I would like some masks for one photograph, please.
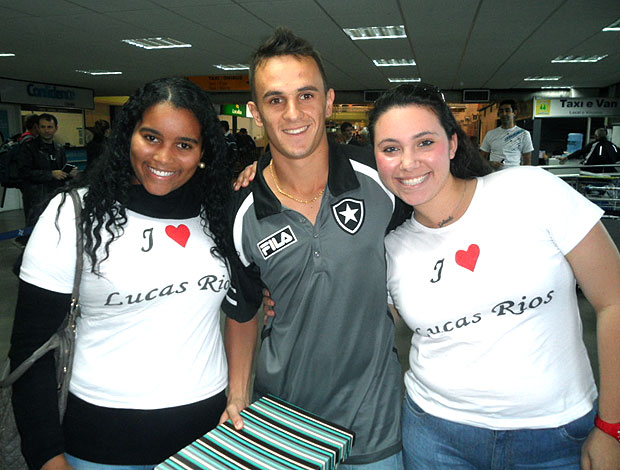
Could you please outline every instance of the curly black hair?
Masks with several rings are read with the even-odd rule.
[[[402,84],[387,91],[375,101],[375,106],[369,115],[369,132],[371,143],[374,147],[375,126],[380,116],[393,107],[405,107],[409,105],[416,105],[426,107],[436,114],[449,140],[456,133],[458,140],[458,145],[455,156],[450,162],[450,171],[453,176],[464,179],[472,179],[478,176],[484,176],[494,171],[488,162],[473,145],[468,137],[456,120],[444,98],[440,90],[434,85],[419,83],[417,84]]]
[[[177,108],[186,109],[192,112],[201,125],[202,149],[201,162],[205,162],[206,168],[197,171],[191,180],[196,183],[191,186],[197,200],[201,201],[201,218],[205,233],[214,240],[215,246],[212,250],[213,255],[224,260],[234,254],[228,227],[228,209],[232,193],[232,175],[234,163],[228,156],[218,117],[207,93],[195,84],[183,78],[163,78],[148,83],[134,93],[123,107],[113,126],[111,135],[102,155],[95,163],[91,171],[84,174],[63,188],[62,193],[74,188],[87,187],[82,212],[85,245],[84,249],[92,264],[92,273],[99,273],[99,264],[109,257],[109,245],[123,234],[123,227],[127,222],[126,210],[129,200],[129,192],[136,179],[130,160],[130,149],[133,132],[147,110],[160,103],[168,103]],[[105,255],[102,260],[97,258],[97,251],[103,244],[102,229],[110,236],[104,245]]]

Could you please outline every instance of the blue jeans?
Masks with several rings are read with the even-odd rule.
[[[355,465],[343,464],[338,465],[338,470],[403,470],[403,462],[402,451],[397,453],[385,459],[372,463]]]
[[[402,429],[404,466],[406,470],[433,470],[442,469],[475,470],[532,470],[537,469],[580,470],[581,447],[594,425],[595,407],[583,417],[558,428],[513,430],[509,431],[496,431],[457,423],[439,418],[426,413],[407,396],[404,403]]]
[[[76,470],[151,470],[155,469],[153,465],[116,465],[102,464],[86,461],[72,456],[66,453],[65,455],[70,465]]]

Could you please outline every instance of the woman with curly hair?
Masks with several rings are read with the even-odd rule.
[[[53,354],[39,360],[14,386],[14,411],[22,439],[22,450],[31,469],[150,469],[215,426],[226,405],[227,365],[219,324],[219,306],[230,284],[226,258],[230,253],[226,220],[232,170],[216,113],[206,93],[188,80],[173,78],[153,81],[136,92],[122,109],[103,155],[81,181],[73,182],[69,188],[77,188],[83,200],[84,265],[80,291],[81,315],[77,324],[76,350],[66,413],[62,426],[59,422]],[[69,307],[76,261],[76,237],[72,203],[64,188],[50,203],[35,228],[24,254],[10,356],[14,368],[22,362],[59,327]]]

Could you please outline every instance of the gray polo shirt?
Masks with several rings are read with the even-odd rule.
[[[380,182],[372,155],[368,150],[353,146],[336,145],[330,147],[328,184],[314,225],[303,215],[282,205],[266,184],[262,172],[272,158],[268,153],[259,162],[259,171],[252,185],[239,193],[234,213],[233,230],[235,246],[245,269],[233,274],[232,287],[222,309],[232,318],[245,322],[254,316],[261,301],[261,281],[269,288],[276,303],[276,316],[264,327],[254,386],[256,394],[270,393],[354,431],[357,435],[352,454],[346,463],[367,463],[381,460],[401,450],[400,417],[402,394],[401,368],[394,345],[394,321],[387,309],[386,270],[383,239],[395,209],[395,198]]]

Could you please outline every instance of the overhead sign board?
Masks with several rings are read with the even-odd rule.
[[[91,89],[71,87],[65,86],[34,82],[0,78],[0,101],[7,103],[26,104],[43,106],[94,109],[94,93]]]
[[[246,117],[246,106],[237,104],[225,104],[221,106],[220,114],[224,115],[228,115]]]
[[[212,75],[210,76],[191,76],[187,78],[207,91],[250,91],[249,75]]]
[[[620,98],[606,98],[565,98],[543,99],[534,99],[534,118],[540,118],[567,117],[593,117],[616,116],[620,115]]]

